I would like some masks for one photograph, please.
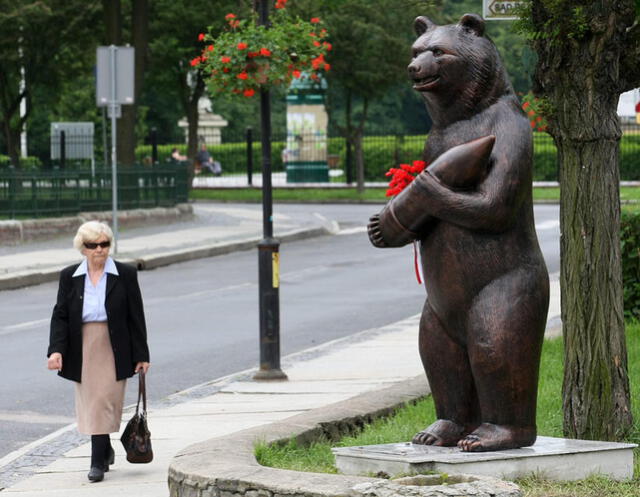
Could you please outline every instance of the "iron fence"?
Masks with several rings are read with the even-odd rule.
[[[349,147],[345,138],[332,136],[328,137],[311,134],[297,135],[274,134],[272,138],[272,152],[271,161],[273,173],[272,183],[276,186],[294,186],[300,183],[310,183],[329,186],[355,182],[356,155],[354,148]],[[193,185],[197,187],[234,187],[260,184],[261,147],[259,137],[254,134],[249,153],[246,136],[227,137],[232,141],[208,146],[209,153],[222,164],[223,172],[222,178],[204,174],[196,176]],[[392,134],[388,135],[365,135],[362,141],[365,181],[387,183],[385,175],[389,168],[421,158],[427,135]],[[620,147],[620,180],[640,180],[640,126],[633,124],[624,124]],[[543,132],[534,132],[534,181],[558,181],[557,149],[551,136]],[[297,140],[297,149],[307,149],[305,157],[310,160],[301,160],[290,153]],[[325,153],[314,156],[307,151],[315,148],[326,149]]]
[[[0,170],[0,216],[7,218],[32,217],[46,217],[76,214],[80,212],[110,210],[112,206],[112,178],[110,170],[100,167],[92,174],[90,169],[70,170],[62,170],[22,171],[11,168]],[[169,207],[187,201],[188,191],[187,184],[188,172],[185,167],[167,165],[160,167],[147,168],[142,166],[128,167],[119,167],[118,172],[118,209],[146,208],[162,206]]]

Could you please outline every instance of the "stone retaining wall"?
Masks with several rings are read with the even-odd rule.
[[[99,212],[84,212],[75,216],[37,219],[0,221],[0,245],[15,245],[25,242],[49,239],[60,236],[74,235],[80,225],[88,220],[97,220],[112,224],[112,214],[109,210]],[[193,207],[189,204],[179,204],[174,207],[166,208],[160,207],[148,209],[137,209],[118,212],[118,222],[120,227],[127,228],[169,223],[179,221],[193,219]]]
[[[293,437],[303,444],[316,440],[321,436],[334,440],[348,433],[357,431],[372,420],[392,413],[398,408],[423,396],[429,391],[423,375],[412,380],[399,383],[385,389],[366,393],[345,401],[306,412],[269,425],[254,428],[189,446],[178,453],[170,464],[168,482],[171,497],[390,497],[394,495],[394,489],[383,489],[387,483],[393,487],[394,483],[377,478],[329,474],[310,473],[264,467],[257,462],[254,455],[254,445],[259,441],[270,443],[284,442]],[[432,494],[452,497],[458,495],[473,495],[477,497],[516,497],[522,495],[516,486],[495,479],[496,485],[487,487],[489,479],[482,478],[481,483],[485,488],[477,488],[471,483],[465,483],[464,492],[470,489],[471,493],[456,493],[454,485],[449,485],[444,494]],[[427,495],[419,492],[415,497]],[[485,491],[492,487],[491,494]]]

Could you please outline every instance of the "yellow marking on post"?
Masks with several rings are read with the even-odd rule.
[[[272,252],[272,288],[279,288],[279,252]]]

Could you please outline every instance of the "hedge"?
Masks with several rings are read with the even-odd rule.
[[[419,135],[364,136],[363,145],[365,168],[365,180],[370,181],[386,181],[385,174],[391,167],[421,158],[424,146],[425,136]],[[556,148],[549,134],[536,132],[534,136],[534,181],[557,181]],[[225,173],[246,174],[246,145],[243,141],[208,146],[209,151],[214,159],[220,161]],[[622,180],[640,180],[640,135],[624,134],[621,142],[620,163],[620,175]],[[328,138],[328,154],[339,156],[339,167],[343,168],[346,161],[346,144],[343,137]],[[283,171],[282,153],[286,145],[285,140],[281,138],[272,141],[272,170]],[[159,160],[163,162],[169,158],[172,147],[178,147],[182,154],[186,154],[186,145],[164,145],[158,147]],[[261,145],[257,138],[253,145],[253,155],[254,171],[259,171],[261,162]],[[136,155],[139,161],[151,156],[151,146],[145,145],[137,148]]]
[[[29,156],[25,158],[20,158],[20,165],[23,170],[35,170],[41,168],[42,164],[39,158],[34,156]],[[10,157],[5,155],[0,154],[0,168],[7,168],[11,163]]]
[[[624,306],[625,318],[632,318],[640,319],[640,211],[627,211],[623,210],[621,216],[621,247],[622,269],[624,292]]]

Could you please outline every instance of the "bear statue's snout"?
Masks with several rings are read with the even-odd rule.
[[[438,71],[438,65],[433,62],[433,57],[428,54],[422,54],[417,57],[409,64],[408,68],[409,76],[414,82],[413,88],[418,91],[428,91],[434,89],[437,85],[440,78]]]

